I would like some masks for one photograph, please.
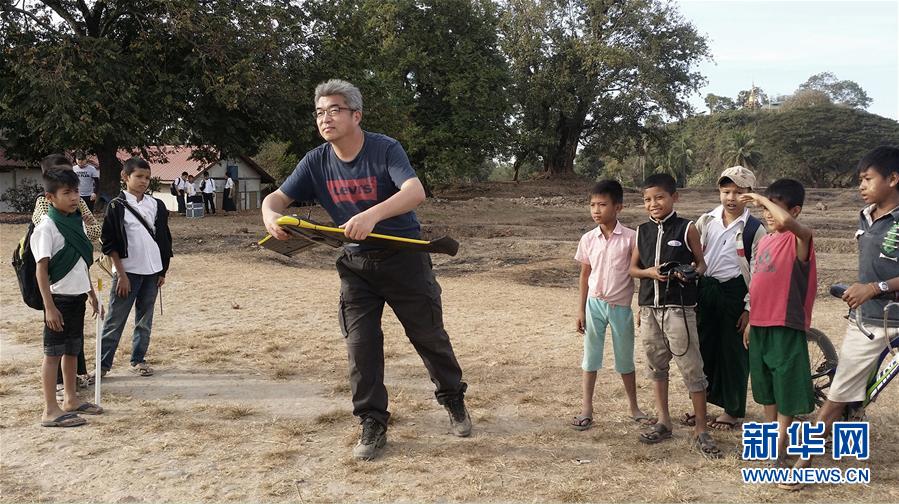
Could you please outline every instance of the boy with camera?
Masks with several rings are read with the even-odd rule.
[[[668,393],[670,360],[675,360],[690,394],[695,417],[694,441],[701,454],[708,458],[719,458],[722,454],[706,429],[706,380],[699,348],[695,309],[698,291],[695,279],[706,270],[698,232],[692,221],[679,217],[673,209],[679,197],[674,179],[669,174],[653,174],[643,184],[643,202],[651,220],[638,227],[636,245],[632,255],[630,273],[632,277],[640,279],[638,302],[640,307],[640,325],[659,416],[658,422],[648,431],[640,435],[639,440],[650,445],[672,438],[672,424],[668,403]]]

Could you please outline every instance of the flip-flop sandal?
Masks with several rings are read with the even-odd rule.
[[[722,453],[708,432],[703,432],[694,438],[694,442],[696,447],[705,458],[710,459],[719,459],[722,457]]]
[[[574,429],[580,431],[584,431],[590,428],[594,425],[594,421],[591,417],[587,417],[580,415],[574,417],[570,425]]]
[[[74,413],[66,413],[50,421],[41,421],[41,427],[58,427],[62,428],[71,427],[75,427],[83,425],[88,422]]]
[[[656,444],[671,438],[673,434],[671,430],[663,424],[657,422],[649,431],[639,434],[639,441],[645,444]]]
[[[684,413],[684,414],[679,420],[679,421],[682,425],[689,426],[695,426],[695,415],[690,413]]]
[[[643,426],[648,427],[654,425],[658,422],[658,419],[645,414],[641,414],[643,415],[628,416],[629,419]]]
[[[738,429],[742,422],[738,420],[733,422],[724,420],[719,420],[716,418],[712,418],[707,422],[707,426],[713,429],[721,431],[729,431]]]
[[[71,413],[75,413],[93,415],[98,415],[103,413],[103,408],[98,405],[88,402],[84,402],[75,409],[68,411]]]

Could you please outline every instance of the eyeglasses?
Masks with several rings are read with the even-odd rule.
[[[356,109],[351,108],[347,107],[333,106],[326,109],[316,109],[312,114],[315,119],[322,119],[327,112],[327,116],[333,117],[337,116],[340,112],[344,110],[355,111]]]

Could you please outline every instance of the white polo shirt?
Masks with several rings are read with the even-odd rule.
[[[30,247],[37,263],[44,258],[51,258],[63,249],[65,245],[65,239],[58,229],[55,223],[48,215],[44,215],[35,227],[30,240]],[[91,283],[88,271],[88,264],[80,257],[74,267],[61,279],[50,285],[51,294],[64,295],[80,295],[91,291]]]
[[[146,228],[131,211],[123,208],[125,232],[128,242],[128,257],[120,259],[126,273],[146,275],[158,273],[162,270],[161,254],[158,246]],[[157,201],[152,197],[144,195],[140,201],[128,191],[124,192],[126,202],[140,214],[152,229],[155,224],[157,212]]]
[[[201,184],[203,188],[203,192],[209,194],[216,192],[216,186],[215,181],[211,178],[208,179],[202,179]],[[205,185],[202,183],[205,182]]]
[[[706,243],[703,253],[707,268],[705,275],[722,282],[727,281],[742,275],[740,267],[740,258],[737,254],[737,247],[736,236],[743,229],[750,214],[749,209],[745,208],[743,214],[728,225],[724,225],[723,217],[724,207],[720,205],[708,214],[714,218],[709,222],[706,232],[707,236]]]

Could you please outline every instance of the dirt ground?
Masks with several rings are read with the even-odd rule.
[[[475,424],[472,438],[451,437],[446,413],[436,402],[425,370],[392,314],[385,315],[386,378],[393,415],[383,458],[362,464],[349,456],[359,428],[351,413],[344,344],[335,319],[339,281],[332,265],[339,251],[321,246],[293,259],[279,257],[255,244],[264,231],[256,212],[194,220],[172,217],[175,251],[161,309],[157,308],[148,358],[158,373],[150,379],[128,373],[129,323],[113,371],[103,382],[104,416],[89,417],[89,426],[64,430],[38,427],[41,404],[39,377],[41,314],[22,305],[8,257],[25,224],[0,224],[0,307],[0,405],[0,502],[87,501],[123,502],[258,501],[542,501],[899,502],[899,386],[889,387],[869,412],[872,428],[870,461],[833,463],[840,467],[871,467],[871,485],[823,486],[789,494],[770,487],[741,484],[738,433],[714,433],[727,458],[708,462],[689,446],[689,430],[677,426],[674,440],[651,447],[636,442],[640,427],[625,417],[626,403],[619,377],[609,368],[598,373],[596,428],[576,433],[566,423],[579,411],[581,340],[574,330],[578,265],[572,258],[580,235],[592,227],[583,195],[588,184],[540,182],[500,183],[444,189],[417,212],[429,236],[450,233],[462,243],[459,256],[433,256],[443,295],[445,322],[470,387],[466,399]],[[810,190],[803,219],[815,228],[820,282],[813,323],[839,344],[846,325],[844,304],[825,295],[828,284],[856,278],[854,233],[860,200],[853,191]],[[680,214],[694,218],[717,204],[714,190],[688,190],[681,195]],[[636,193],[629,193],[621,221],[632,227],[646,219]],[[688,396],[679,377],[671,386],[672,414],[688,410]],[[638,373],[640,406],[653,411],[650,382]],[[90,367],[95,343],[93,321],[86,322],[86,345]],[[749,418],[761,420],[761,408],[750,401]],[[646,367],[638,343],[638,370]],[[830,205],[827,211],[814,209],[818,200]],[[319,208],[312,217],[326,220]]]

